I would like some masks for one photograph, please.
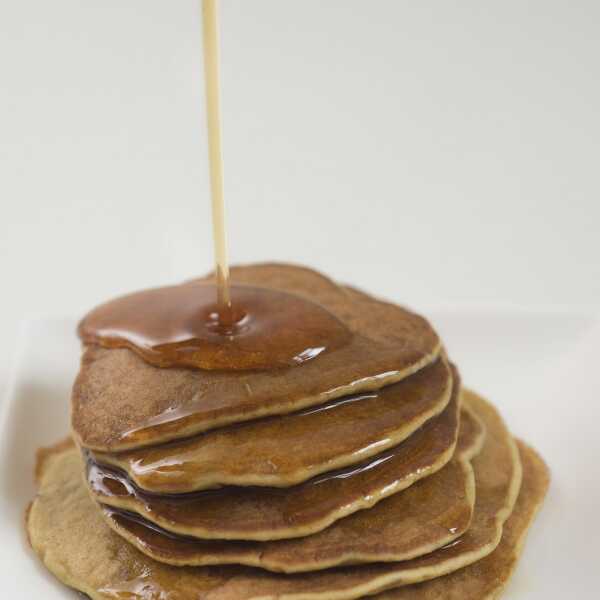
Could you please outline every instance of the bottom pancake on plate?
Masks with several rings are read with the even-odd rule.
[[[521,467],[517,447],[493,407],[474,395],[467,394],[467,403],[483,420],[488,432],[482,451],[473,461],[477,486],[477,498],[474,518],[470,530],[457,541],[424,557],[402,562],[345,567],[318,572],[293,575],[277,574],[249,567],[235,566],[211,567],[176,567],[156,562],[138,551],[109,528],[87,491],[81,477],[73,474],[81,467],[76,450],[66,449],[46,455],[39,469],[39,493],[28,512],[27,525],[31,544],[49,570],[66,584],[87,594],[94,600],[175,598],[179,600],[246,600],[251,598],[322,599],[330,600],[352,598],[383,591],[389,588],[419,582],[452,572],[490,554],[498,544],[504,523],[513,508],[521,482]],[[515,515],[519,539],[530,518],[531,507],[540,504],[540,494],[529,494],[527,485],[519,510]],[[540,467],[529,461],[526,466],[538,471]],[[526,478],[536,474],[526,472]]]
[[[466,531],[471,521],[475,498],[475,482],[470,461],[481,448],[486,429],[472,411],[465,408],[462,412],[456,452],[454,458],[443,468],[433,475],[421,480],[406,490],[383,500],[371,509],[360,511],[338,521],[325,530],[304,538],[263,542],[200,540],[175,536],[132,513],[123,513],[108,506],[101,508],[108,524],[118,533],[150,557],[168,564],[199,566],[223,564],[239,564],[264,568],[271,571],[291,573],[318,570],[346,564],[408,560],[428,553],[456,539]]]

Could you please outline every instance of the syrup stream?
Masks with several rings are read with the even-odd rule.
[[[220,324],[227,329],[233,325],[233,313],[232,309],[224,209],[224,192],[221,129],[220,99],[219,58],[218,14],[217,0],[203,0],[203,31],[205,84],[209,163],[212,209],[213,233],[217,290],[218,315]]]

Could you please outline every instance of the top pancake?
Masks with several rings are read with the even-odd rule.
[[[267,415],[284,414],[310,406],[318,405],[349,394],[375,390],[398,381],[418,371],[435,360],[440,350],[440,339],[425,319],[400,307],[352,292],[310,269],[288,265],[264,264],[231,268],[232,281],[297,294],[320,304],[343,322],[353,335],[348,344],[296,367],[259,371],[241,372],[152,367],[128,349],[106,349],[91,345],[85,351],[72,396],[72,427],[78,442],[86,448],[101,451],[120,451],[188,437],[206,430]]]
[[[99,463],[119,467],[141,489],[157,493],[177,494],[230,485],[284,487],[295,485],[322,473],[361,462],[402,442],[427,421],[441,412],[449,402],[452,389],[451,371],[445,360],[441,359],[400,382],[376,391],[343,398],[321,406],[285,415],[272,416],[210,431],[187,440],[119,453],[94,453],[94,460]]]

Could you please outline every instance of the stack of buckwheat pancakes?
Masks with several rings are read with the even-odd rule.
[[[351,334],[341,347],[289,368],[238,371],[164,367],[151,364],[132,348],[109,348],[93,343],[86,344],[72,399],[73,438],[39,452],[37,474],[39,492],[28,511],[27,526],[32,546],[45,564],[61,581],[94,599],[192,600],[301,599],[391,598],[471,600],[497,597],[514,568],[528,528],[548,488],[548,471],[539,456],[523,442],[514,440],[495,408],[475,393],[465,390],[436,333],[421,316],[336,283],[307,268],[268,264],[233,268],[234,282],[289,293],[328,310]]]

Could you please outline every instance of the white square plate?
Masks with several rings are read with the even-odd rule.
[[[504,597],[511,600],[541,600],[591,597],[597,584],[600,531],[600,485],[598,479],[600,456],[600,378],[595,372],[599,367],[597,356],[600,345],[600,323],[592,316],[583,314],[468,309],[429,314],[444,339],[451,356],[460,366],[466,384],[486,395],[497,404],[515,434],[523,437],[540,451],[550,466],[553,477],[548,499],[529,537],[521,563]],[[70,320],[41,320],[30,323],[24,330],[21,350],[12,385],[2,407],[3,417],[0,424],[0,566],[4,598],[15,600],[61,600],[77,597],[74,593],[58,584],[41,566],[27,545],[23,529],[23,510],[34,495],[33,470],[35,449],[64,437],[68,430],[69,392],[79,363],[79,345],[74,334],[75,322]]]

